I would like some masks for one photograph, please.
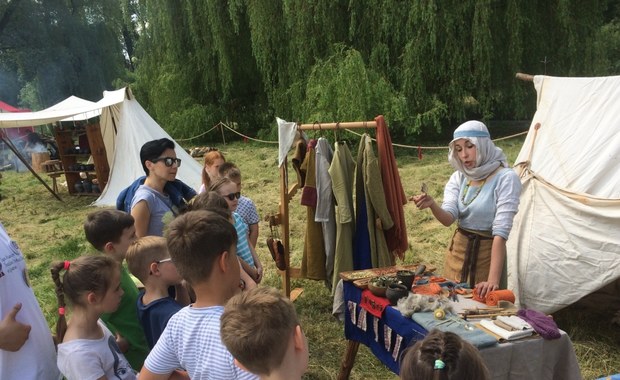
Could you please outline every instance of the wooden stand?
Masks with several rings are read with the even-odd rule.
[[[68,192],[73,195],[84,195],[99,196],[101,190],[106,186],[109,175],[109,167],[105,147],[98,122],[93,124],[89,124],[84,127],[68,128],[63,129],[59,124],[55,129],[54,134],[59,150],[59,154],[67,183]],[[79,173],[86,173],[86,180],[91,181],[96,178],[98,182],[100,192],[86,191],[80,191],[76,190],[76,183],[82,183],[82,178]],[[92,167],[87,166],[86,162],[92,155]],[[87,142],[87,146],[84,146],[83,142]],[[85,147],[88,152],[83,152]],[[79,146],[80,150],[75,148]]]
[[[290,278],[300,278],[301,268],[292,268],[290,265],[290,248],[289,207],[289,203],[299,189],[299,181],[289,188],[288,177],[288,162],[286,158],[280,168],[280,193],[279,214],[275,217],[276,222],[280,224],[282,243],[284,247],[284,252],[286,264],[286,270],[280,272],[282,279],[282,289],[286,295],[292,299],[296,298],[301,292],[301,289],[296,289],[291,293]],[[326,124],[315,123],[311,124],[302,124],[297,126],[298,130],[330,130],[364,128],[376,128],[376,121],[330,123]]]

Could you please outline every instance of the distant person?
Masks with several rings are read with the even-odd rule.
[[[212,184],[209,190],[216,192],[225,199],[233,216],[235,228],[238,236],[237,247],[237,255],[248,265],[243,265],[244,270],[252,277],[257,284],[261,282],[263,275],[263,268],[258,256],[254,248],[249,242],[249,234],[247,225],[236,211],[240,194],[237,186],[233,181],[226,177],[222,177]]]
[[[123,265],[128,248],[136,239],[133,217],[125,212],[117,210],[102,209],[88,214],[84,225],[85,237],[93,247],[118,263],[120,268],[120,283],[123,293],[120,304],[115,311],[104,313],[101,318],[112,332],[122,337],[120,341],[120,348],[133,368],[137,369],[141,368],[149,349],[142,326],[137,316],[136,307],[138,296],[138,289],[127,270]]]
[[[171,316],[187,305],[188,297],[184,294],[178,294],[174,292],[175,296],[180,296],[177,300],[170,295],[170,290],[181,284],[182,280],[168,252],[166,238],[154,236],[146,236],[137,240],[130,245],[127,251],[126,258],[129,271],[143,283],[145,290],[140,292],[136,305],[138,316],[144,330],[148,345],[152,348],[165,328]]]
[[[223,162],[219,168],[219,177],[226,177],[233,181],[237,186],[237,190],[241,195],[238,201],[237,209],[235,211],[241,216],[248,227],[249,233],[249,242],[255,249],[258,239],[260,218],[255,205],[251,199],[243,195],[241,191],[241,173],[238,167],[234,163],[228,162]]]
[[[72,261],[58,262],[52,265],[51,273],[55,285],[60,313],[57,325],[57,335],[59,342],[57,363],[60,370],[68,380],[97,379],[136,379],[136,374],[117,344],[116,338],[99,318],[104,313],[114,313],[120,304],[122,295],[120,265],[110,257],[99,255],[95,256],[82,256]],[[65,295],[71,304],[71,319],[68,325],[65,319]]]
[[[56,365],[56,352],[52,335],[28,280],[26,264],[23,255],[16,242],[11,239],[0,222],[0,379],[33,379],[58,380],[63,378]]]
[[[235,221],[229,208],[227,201],[215,191],[199,193],[190,203],[187,209],[188,211],[205,210],[215,212],[223,216],[234,225]],[[257,285],[253,278],[247,273],[252,271],[251,270],[246,262],[242,258],[238,256],[241,270],[240,275],[242,283],[241,284],[241,289],[246,290],[254,288]]]
[[[419,209],[430,208],[435,218],[445,226],[449,226],[456,221],[458,225],[446,254],[443,276],[462,283],[467,281],[472,287],[476,287],[478,295],[484,299],[489,292],[498,289],[505,278],[506,244],[520,201],[521,183],[517,173],[508,166],[507,159],[502,150],[493,143],[487,128],[481,121],[469,121],[460,125],[454,132],[453,140],[449,144],[448,160],[455,170],[444,189],[443,205],[439,206],[430,194],[424,193],[411,198]]]
[[[140,158],[146,177],[143,184],[136,189],[131,200],[130,214],[135,218],[136,235],[140,237],[147,236],[163,236],[164,224],[164,215],[169,214],[176,216],[189,200],[196,194],[193,190],[189,191],[187,185],[175,179],[182,161],[176,155],[174,142],[166,138],[146,142],[140,149]],[[127,198],[129,194],[124,194],[123,199]]]
[[[239,263],[236,254],[236,232],[234,227],[225,217],[213,212],[199,210],[186,212],[173,220],[168,227],[166,234],[170,254],[180,274],[195,291],[196,300],[193,304],[182,309],[170,318],[167,326],[147,358],[140,374],[140,380],[166,379],[178,368],[184,368],[192,380],[211,379],[256,379],[256,376],[235,366],[233,358],[221,341],[220,334],[220,319],[226,302],[240,291],[239,285],[240,281]]]
[[[299,380],[307,369],[309,357],[307,341],[299,323],[295,308],[289,298],[284,296],[276,289],[268,287],[259,287],[237,295],[228,301],[221,318],[221,334],[222,340],[241,368],[260,376],[261,379],[280,380]]]
[[[400,368],[400,379],[405,380],[487,380],[491,378],[488,370],[477,348],[454,333],[434,329],[422,340],[418,341],[407,349],[401,357]]]
[[[214,181],[219,178],[219,167],[225,162],[225,158],[222,152],[221,152],[216,148],[212,148],[210,147],[204,155],[204,165],[202,173],[202,183],[200,187],[198,192],[201,193],[208,190]]]

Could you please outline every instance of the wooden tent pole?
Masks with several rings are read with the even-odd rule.
[[[516,73],[515,77],[520,80],[526,81],[533,82],[534,78],[534,75],[522,73]]]

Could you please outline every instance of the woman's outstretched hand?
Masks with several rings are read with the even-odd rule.
[[[426,193],[421,193],[423,194],[415,195],[410,197],[409,200],[410,201],[414,202],[417,208],[421,210],[424,209],[431,207],[435,201],[432,196]]]

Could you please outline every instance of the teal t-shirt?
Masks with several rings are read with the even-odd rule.
[[[119,306],[116,312],[102,315],[101,318],[113,333],[117,332],[127,340],[129,344],[129,350],[123,354],[131,365],[134,370],[140,371],[149,352],[148,346],[142,326],[138,318],[136,305],[139,292],[128,271],[123,264],[121,267],[121,287],[124,292]]]

